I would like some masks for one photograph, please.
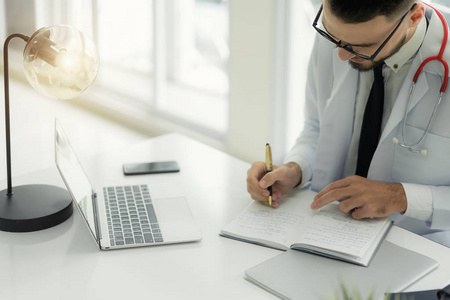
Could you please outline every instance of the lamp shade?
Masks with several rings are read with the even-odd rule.
[[[77,29],[73,27],[65,25],[56,25],[40,29],[33,34],[26,45],[23,53],[25,74],[27,79],[34,89],[44,95],[60,99],[68,99],[76,97],[85,91],[95,81],[99,67],[99,56],[94,43],[89,37]]]

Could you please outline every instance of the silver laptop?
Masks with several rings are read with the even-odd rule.
[[[55,119],[55,153],[56,165],[75,204],[78,208],[100,249],[104,250],[178,243],[191,242],[201,240],[201,235],[195,223],[185,198],[177,197],[158,199],[153,199],[146,183],[121,186],[107,186],[97,190],[93,188],[76,155],[59,121]]]

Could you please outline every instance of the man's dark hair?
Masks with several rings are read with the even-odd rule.
[[[413,4],[416,0],[327,0],[332,12],[332,13],[346,23],[360,23],[368,21],[378,16],[384,16],[389,20],[393,21],[398,17],[406,12]]]

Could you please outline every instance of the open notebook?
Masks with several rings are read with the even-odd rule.
[[[223,236],[282,250],[293,249],[307,251],[364,266],[368,266],[370,262],[393,223],[387,218],[356,220],[349,215],[340,211],[337,202],[327,205],[316,211],[310,210],[310,205],[316,193],[308,189],[302,189],[298,191],[292,191],[279,200],[279,209],[274,209],[266,206],[256,201],[252,202],[247,208],[219,233]]]

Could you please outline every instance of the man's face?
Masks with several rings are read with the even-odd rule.
[[[328,3],[324,0],[322,22],[328,33],[343,44],[351,45],[354,52],[369,56],[374,54],[398,24],[398,20],[391,21],[382,16],[378,16],[369,21],[361,23],[346,23],[331,13]],[[371,70],[377,65],[381,63],[386,59],[396,53],[412,35],[410,30],[411,26],[410,20],[407,17],[388,42],[377,56],[374,61],[369,61],[361,58],[341,48],[338,49],[338,55],[341,60],[345,61],[349,61],[352,67],[361,71]]]

